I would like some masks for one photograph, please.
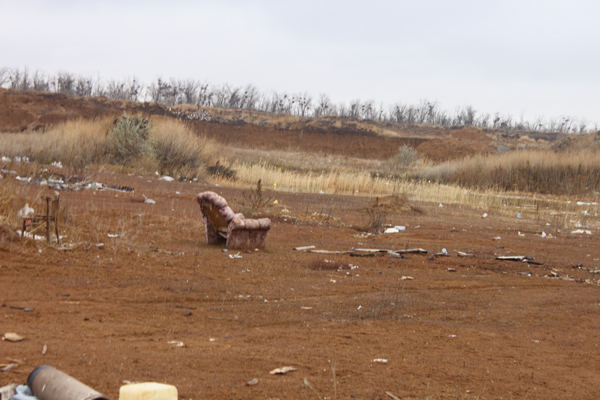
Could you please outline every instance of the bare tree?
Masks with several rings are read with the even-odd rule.
[[[71,73],[64,71],[59,71],[57,75],[52,79],[51,84],[51,88],[54,92],[58,93],[69,94],[74,94],[75,90],[75,75]]]
[[[75,94],[78,96],[89,97],[92,95],[93,91],[93,84],[94,86],[93,79],[90,77],[78,77],[77,80],[75,88]]]
[[[127,92],[127,99],[133,101],[139,101],[141,97],[143,86],[139,79],[134,76],[128,78],[125,84],[126,94]]]
[[[30,90],[32,83],[29,74],[28,69],[25,67],[22,71],[17,68],[10,71],[9,76],[9,80],[11,84],[11,89],[22,90]]]
[[[4,67],[2,68],[0,68],[0,87],[4,87],[5,84],[9,82],[10,82],[10,71],[8,68]]]
[[[33,85],[32,89],[36,91],[47,92],[51,91],[50,90],[50,84],[47,77],[42,73],[38,71],[36,71],[33,76],[32,79],[32,85]]]
[[[184,81],[179,81],[180,101],[185,104],[196,104],[197,100],[197,95],[198,87],[200,86],[198,82],[194,80],[189,79]]]
[[[335,112],[334,108],[329,97],[325,94],[320,94],[319,99],[313,111],[313,115],[316,117],[323,115],[329,115]]]
[[[255,86],[251,85],[247,85],[243,90],[242,95],[241,93],[239,108],[252,109],[256,109],[256,106],[259,99],[259,94],[258,90]]]
[[[294,98],[295,98],[294,105],[296,110],[297,110],[295,114],[305,118],[309,113],[312,106],[312,97],[306,92],[301,94],[297,94]]]
[[[158,77],[156,83],[152,83],[147,89],[146,95],[150,98],[151,101],[156,102],[160,102],[164,100],[170,87],[171,86],[160,77]]]

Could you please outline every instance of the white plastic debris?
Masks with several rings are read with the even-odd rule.
[[[573,234],[586,234],[591,235],[593,231],[589,230],[578,229],[571,232]]]
[[[489,214],[485,213],[482,215],[482,218],[486,218],[488,215]]]
[[[61,162],[59,161],[55,161],[50,164],[52,166],[54,166],[59,168],[63,168],[63,166]]]
[[[398,233],[399,231],[398,229],[394,228],[387,228],[384,232],[385,234]]]
[[[169,176],[163,176],[158,179],[162,181],[167,181],[169,182],[174,181],[174,178]]]
[[[34,213],[35,213],[33,208],[29,207],[29,205],[27,202],[22,209],[20,209],[17,215],[20,218],[29,218],[33,217]]]
[[[273,370],[272,369],[269,373],[273,375],[278,374],[285,374],[288,372],[295,371],[296,369],[296,368],[288,366],[284,366],[284,367],[277,368]]]
[[[380,358],[376,358],[378,359],[373,359],[373,362],[380,363],[384,363],[384,364],[388,362],[388,360],[386,359]]]
[[[37,400],[37,396],[36,398],[31,391],[31,389],[26,385],[19,385],[15,390],[16,394],[13,395],[11,399],[18,400]]]
[[[155,200],[148,198],[146,199],[145,199],[144,203],[149,204],[156,204]]]
[[[544,232],[542,232],[541,237],[544,238],[548,235]]]
[[[401,226],[397,225],[399,226],[395,226],[392,228],[398,229],[396,230],[402,231],[406,230],[406,227],[405,226]]]

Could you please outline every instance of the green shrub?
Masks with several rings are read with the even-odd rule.
[[[396,155],[394,156],[393,161],[398,167],[413,167],[419,162],[421,158],[416,149],[407,145],[404,145],[399,147]]]
[[[113,130],[109,132],[106,143],[106,153],[109,161],[121,165],[131,166],[134,162],[143,156],[152,152],[152,146],[150,138],[151,125],[148,119],[141,116],[130,116],[125,113],[117,120],[116,125]]]

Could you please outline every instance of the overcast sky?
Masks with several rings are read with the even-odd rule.
[[[359,99],[385,103],[417,103],[423,99],[438,101],[442,109],[452,112],[458,107],[471,105],[480,112],[511,114],[516,118],[556,117],[567,116],[600,124],[600,29],[598,25],[600,0],[467,0],[353,1],[349,0],[259,1],[58,1],[0,0],[0,67],[23,68],[53,73],[59,70],[120,80],[135,75],[148,84],[157,77],[190,78],[215,84],[254,85],[262,92],[308,92],[315,97],[324,92],[335,102]]]

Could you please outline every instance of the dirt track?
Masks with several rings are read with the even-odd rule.
[[[289,399],[339,398],[386,399],[386,390],[401,398],[517,399],[556,398],[594,399],[600,397],[599,306],[598,276],[571,266],[598,267],[598,232],[581,237],[558,232],[541,221],[492,215],[482,220],[481,211],[453,205],[417,204],[425,213],[391,215],[388,222],[407,226],[406,232],[362,238],[349,226],[363,223],[366,197],[269,193],[281,203],[267,212],[275,225],[268,235],[266,252],[239,253],[243,259],[230,259],[221,247],[204,245],[202,224],[194,195],[200,191],[213,190],[224,195],[236,211],[240,209],[240,190],[194,184],[159,181],[114,174],[95,174],[96,181],[135,187],[135,195],[104,191],[63,192],[60,197],[66,211],[65,242],[104,243],[104,249],[82,245],[69,253],[29,240],[3,244],[0,251],[0,333],[16,332],[28,338],[20,343],[0,342],[0,364],[7,358],[25,360],[16,370],[0,374],[0,385],[25,381],[28,373],[40,364],[52,365],[116,400],[123,380],[165,382],[177,386],[181,399],[222,398]],[[404,259],[317,255],[291,250],[305,244],[328,250],[347,250],[358,247],[396,249],[422,247],[430,252],[426,255],[409,255]],[[543,266],[494,260],[495,255],[533,255]],[[38,186],[18,185],[17,192],[25,198],[35,198],[41,190]],[[326,259],[358,269],[317,270]],[[269,375],[270,369],[291,365],[298,369],[285,375]],[[157,201],[154,206],[133,201],[143,194]],[[552,269],[576,281],[547,278]],[[452,257],[427,258],[445,247]],[[476,254],[475,258],[458,258],[457,250]],[[341,220],[312,216],[313,212],[329,214]],[[543,230],[553,235],[552,240],[535,235]],[[107,238],[107,234],[124,233],[118,238]],[[33,307],[30,313],[13,307]],[[257,377],[257,386],[244,385]],[[44,343],[49,352],[41,354]]]

